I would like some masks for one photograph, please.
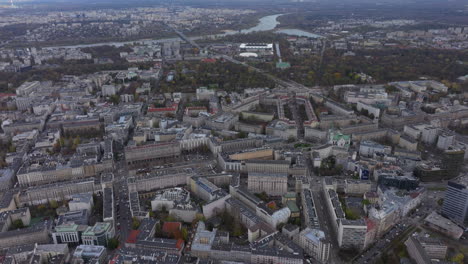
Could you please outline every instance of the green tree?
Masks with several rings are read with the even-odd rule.
[[[120,97],[117,95],[112,95],[110,98],[110,102],[114,104],[114,105],[118,105],[120,102]]]
[[[175,222],[177,220],[174,216],[170,215],[168,215],[165,220],[165,222]]]
[[[294,223],[295,225],[300,226],[301,226],[302,220],[301,222],[301,218],[297,217],[299,218],[295,218]]]
[[[196,217],[196,221],[201,221],[205,222],[206,220],[205,216],[202,214],[197,214]]]
[[[133,230],[137,230],[140,227],[141,223],[139,219],[135,217],[133,217],[132,220],[132,228]]]
[[[76,150],[76,149],[80,143],[81,141],[80,137],[78,135],[77,137],[73,139],[73,142],[71,148],[72,150]]]
[[[113,250],[117,248],[118,248],[119,244],[120,243],[118,239],[114,237],[115,238],[111,238],[108,240],[107,247],[109,250]]]
[[[440,198],[437,202],[438,205],[441,206],[443,205],[444,199],[445,198]]]
[[[58,207],[59,206],[57,201],[55,200],[51,200],[50,199],[49,204],[52,209],[57,209]]]
[[[184,227],[185,228],[182,228],[181,232],[182,234],[182,238],[184,241],[188,241],[188,231],[186,227]]]
[[[346,207],[345,212],[346,219],[352,220],[356,220],[360,218],[358,214],[351,209]]]
[[[161,237],[163,235],[162,232],[162,223],[157,223],[155,227],[155,237]]]
[[[16,152],[16,148],[12,143],[8,148],[8,152],[11,153]]]
[[[20,229],[25,227],[23,221],[20,219],[16,219],[18,220],[14,220],[12,223],[12,228],[15,229]]]
[[[241,130],[238,134],[238,137],[241,138],[247,138],[247,136],[248,136],[246,132],[242,131]]]
[[[459,253],[457,254],[453,257],[452,257],[451,261],[459,264],[463,264],[464,262],[464,255],[463,253]]]
[[[234,220],[234,224],[232,228],[232,235],[237,237],[243,235],[244,233],[243,228],[238,219],[237,218]]]

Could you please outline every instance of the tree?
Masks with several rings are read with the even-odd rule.
[[[141,223],[139,219],[135,217],[133,217],[132,220],[132,228],[133,230],[137,230],[140,227]]]
[[[161,237],[162,235],[162,223],[157,223],[155,227],[155,237]]]
[[[243,131],[241,131],[238,133],[238,137],[241,138],[247,138],[247,133]]]
[[[49,203],[50,207],[53,209],[57,209],[58,207],[58,202],[54,200],[50,200]]]
[[[111,101],[114,105],[118,105],[120,101],[120,97],[117,95],[112,95],[110,98],[110,103]]]
[[[174,222],[178,220],[173,216],[171,215],[168,215],[165,220],[165,222]]]
[[[56,142],[53,146],[52,152],[53,151],[55,153],[59,153],[61,149],[60,143],[58,142]]]
[[[369,113],[367,109],[361,109],[361,114],[367,116],[369,115]]]
[[[206,221],[206,217],[202,214],[197,214],[196,217],[196,221],[201,221],[205,222]]]
[[[8,153],[11,153],[16,152],[16,148],[12,143],[8,148]]]
[[[188,241],[188,231],[186,227],[184,227],[184,229],[183,227],[181,231],[182,237],[182,238],[184,241]]]
[[[80,137],[78,135],[77,137],[73,139],[73,143],[72,144],[71,149],[74,150],[77,148],[81,141]]]
[[[437,202],[438,205],[441,206],[443,205],[444,199],[445,198],[440,198]]]
[[[363,201],[362,199],[362,204],[365,206],[370,204],[370,201],[368,199],[364,199]]]
[[[295,218],[294,223],[295,225],[300,226],[301,226],[302,220],[301,222],[301,218],[297,217],[299,218]]]
[[[220,216],[222,220],[223,225],[229,227],[231,227],[233,222],[233,219],[227,211],[228,210],[224,210],[221,214]]]
[[[464,254],[462,253],[458,253],[458,254],[454,256],[451,260],[451,261],[459,264],[463,264],[464,262]]]
[[[351,209],[349,208],[345,208],[345,213],[346,219],[352,220],[356,220],[360,218],[358,214]]]
[[[238,219],[236,218],[234,221],[234,223],[232,231],[232,235],[238,237],[244,234],[243,228]]]
[[[267,202],[269,201],[269,197],[267,193],[264,190],[263,192],[255,194],[257,197],[263,201]]]
[[[269,209],[273,210],[273,211],[277,209],[276,206],[276,204],[274,203],[270,203],[267,205]]]
[[[15,229],[20,229],[25,227],[23,221],[20,219],[16,219],[18,220],[14,220],[12,223],[12,228]]]
[[[111,238],[108,240],[107,247],[109,250],[113,250],[117,248],[118,248],[119,244],[120,243],[118,239],[114,237],[115,238]]]

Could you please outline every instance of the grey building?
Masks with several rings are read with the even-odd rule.
[[[269,195],[278,196],[285,194],[287,191],[287,185],[288,175],[285,173],[269,173],[251,172],[248,176],[248,190],[255,193],[259,193],[264,192]]]
[[[170,158],[178,157],[181,152],[180,146],[178,142],[170,142],[168,143],[158,143],[148,144],[137,146],[136,144],[130,145],[125,148],[125,158],[128,165],[133,168],[138,168],[146,165],[165,161],[165,159]]]
[[[411,236],[410,236],[406,242],[405,243],[408,252],[410,256],[414,261],[414,262],[418,264],[422,264],[431,263],[431,260],[425,251],[423,247],[417,239]]]
[[[442,211],[442,214],[448,218],[459,224],[466,225],[468,224],[468,188],[464,185],[449,181],[445,195]]]

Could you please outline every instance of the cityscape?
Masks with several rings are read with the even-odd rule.
[[[0,1],[0,264],[242,264],[373,264],[468,264],[468,3],[464,0],[442,1],[430,0],[369,2],[365,0],[341,1],[306,0],[244,1],[206,0],[168,1],[151,0],[119,1]]]

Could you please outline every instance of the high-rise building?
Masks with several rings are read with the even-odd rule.
[[[468,190],[467,186],[453,182],[449,181],[445,195],[442,211],[443,215],[448,218],[459,224],[465,225],[468,224]]]
[[[443,155],[441,164],[442,164],[441,168],[446,170],[448,178],[452,178],[458,176],[464,163],[464,159],[465,151],[461,149],[454,149],[450,148],[446,150],[445,150]]]

